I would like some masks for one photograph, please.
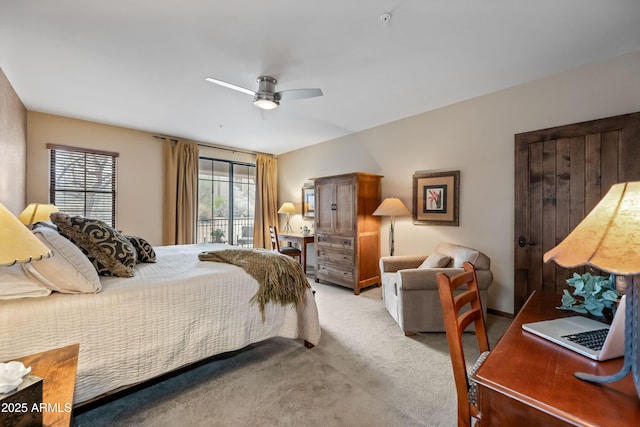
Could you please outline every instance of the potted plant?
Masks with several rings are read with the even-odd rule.
[[[213,230],[212,229],[211,236],[214,242],[218,242],[218,243],[222,242],[225,235],[224,231],[222,229],[218,228],[217,228]]]
[[[571,294],[567,289],[563,290],[562,302],[562,306],[557,308],[565,310],[570,310],[584,314],[588,313],[596,317],[604,318],[607,311],[612,315],[615,313],[616,303],[620,294],[616,289],[614,276],[612,275],[607,278],[602,276],[595,276],[588,272],[583,274],[574,273],[572,278],[567,279],[566,283],[575,289]],[[582,299],[577,299],[573,296],[579,296]]]

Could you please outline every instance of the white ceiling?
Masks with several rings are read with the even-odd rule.
[[[28,109],[126,127],[204,142],[276,154],[314,144],[590,63],[640,49],[640,1],[636,0],[234,0],[223,1],[209,0],[0,0],[0,66]],[[278,90],[320,87],[324,93],[323,97],[283,102],[277,110],[263,112],[253,105],[251,96],[205,82],[210,76],[256,90],[255,78],[263,73],[279,79]],[[392,13],[391,23],[385,24],[379,19],[384,12]]]

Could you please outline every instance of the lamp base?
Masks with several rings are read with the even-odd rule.
[[[392,216],[391,221],[389,237],[390,257],[394,255],[394,220]]]
[[[627,277],[627,284],[631,284],[626,289],[625,326],[625,342],[624,363],[622,369],[617,373],[607,376],[598,376],[577,371],[574,375],[578,378],[585,381],[597,383],[614,382],[620,380],[630,373],[632,373],[635,386],[638,395],[640,398],[640,360],[638,352],[640,334],[638,334],[638,311],[639,307],[638,300],[638,291],[632,277]]]
[[[286,233],[291,233],[293,232],[292,228],[290,224],[290,214],[287,213],[287,219],[286,224],[283,231]]]

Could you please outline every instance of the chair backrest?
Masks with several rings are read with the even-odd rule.
[[[471,416],[480,420],[480,413],[478,407],[469,401],[469,383],[464,354],[462,339],[463,332],[471,323],[475,323],[475,331],[478,347],[481,354],[490,350],[477,281],[475,269],[471,263],[464,262],[464,272],[450,278],[445,273],[436,273],[447,338],[451,357],[458,402],[458,426],[471,426]],[[466,289],[458,289],[466,285]]]
[[[277,231],[275,226],[269,226],[270,237],[271,241],[271,246],[272,250],[280,251],[279,241],[278,238]]]

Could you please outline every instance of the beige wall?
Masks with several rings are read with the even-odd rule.
[[[0,71],[0,202],[16,215],[20,213],[25,207],[26,181],[26,142],[27,120],[27,110],[19,98],[1,68]]]
[[[27,149],[27,202],[49,202],[49,155],[45,145],[49,143],[119,152],[117,183],[117,228],[128,234],[136,235],[145,238],[153,245],[162,245],[163,163],[162,142],[154,138],[152,133],[47,114],[29,111],[27,117],[28,128]],[[200,147],[200,155],[214,158],[250,162],[255,158],[251,155],[206,147]]]
[[[417,171],[436,171],[461,170],[460,227],[413,225],[410,218],[397,219],[396,225],[395,255],[430,253],[439,240],[450,241],[477,248],[491,257],[495,281],[490,291],[489,308],[513,313],[514,203],[514,134],[543,128],[640,111],[640,51],[605,62],[589,65],[540,80],[494,93],[279,156],[279,201],[295,201],[300,209],[300,188],[309,178],[354,171],[377,173],[386,176],[382,181],[383,197],[395,196],[401,198],[408,208],[412,209],[412,175]],[[305,224],[298,215],[291,220],[295,228]],[[388,236],[389,220],[383,221],[383,235]],[[382,254],[388,254],[388,242],[383,238]]]
[[[47,143],[118,152],[117,193],[117,228],[128,234],[140,236],[148,240],[153,244],[161,244],[162,240],[162,144],[149,133],[123,128],[30,111],[28,115],[27,172],[27,201],[45,203],[49,201],[49,153],[46,147]]]

